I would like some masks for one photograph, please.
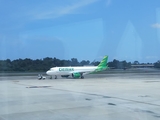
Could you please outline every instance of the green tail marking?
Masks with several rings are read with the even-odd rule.
[[[104,56],[104,57],[98,66],[99,67],[106,67],[108,59],[108,56]]]
[[[107,69],[108,67],[107,63],[108,59],[108,56],[104,56],[104,57],[100,63],[97,68],[93,73],[102,71]]]

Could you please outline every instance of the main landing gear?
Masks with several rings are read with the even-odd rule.
[[[80,77],[82,78],[80,79],[84,79],[83,73],[82,72]]]
[[[57,79],[57,78],[56,74],[54,78]],[[52,79],[52,76],[50,76],[50,79]]]
[[[81,76],[81,79],[84,79],[84,76]]]

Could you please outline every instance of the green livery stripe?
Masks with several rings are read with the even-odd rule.
[[[107,62],[108,60],[108,56],[104,56],[104,57],[98,66],[99,67],[106,67]]]
[[[108,58],[108,56],[104,56],[104,57],[98,66],[95,70],[96,71],[91,72],[94,73],[99,72],[107,69],[108,68],[107,64]]]

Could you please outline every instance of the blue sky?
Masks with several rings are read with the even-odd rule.
[[[13,0],[0,0],[0,59],[6,59],[8,58],[12,60],[22,58],[41,59],[47,57],[55,57],[61,59],[65,59],[78,58],[79,61],[83,60],[100,60],[104,55],[108,55],[111,62],[114,59],[131,61],[132,62],[136,60],[143,62],[155,62],[160,59],[160,0],[87,0],[67,0],[63,1],[57,0],[46,0],[48,1],[40,0],[29,0],[25,1],[19,0],[11,1]]]

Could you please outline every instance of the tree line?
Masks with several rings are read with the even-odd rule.
[[[97,61],[91,62],[88,60],[83,60],[79,62],[77,59],[78,58],[73,58],[70,60],[61,60],[54,57],[55,58],[45,57],[47,58],[33,60],[29,58],[23,59],[17,59],[12,61],[9,59],[4,60],[0,60],[0,71],[19,71],[24,72],[41,71],[46,71],[52,67],[71,66],[77,66],[92,65],[96,66],[101,62]],[[146,64],[144,63],[140,63],[137,61],[132,62],[134,63],[124,61],[120,61],[115,59],[112,61],[107,63],[108,67],[115,69],[126,69],[131,68],[131,65],[136,64],[134,65],[141,64]],[[154,62],[154,67],[156,68],[160,68],[160,60],[155,63]],[[152,64],[153,63],[146,63],[148,64]]]
[[[90,61],[88,60],[83,60],[80,62],[75,58],[70,59],[72,60],[61,60],[54,57],[55,58],[45,57],[47,58],[33,60],[29,58],[23,59],[17,59],[12,61],[9,59],[4,60],[0,60],[0,71],[20,71],[24,72],[26,71],[30,72],[35,71],[46,71],[52,67],[56,67],[57,65],[57,67],[66,66],[78,66],[89,65],[93,64],[94,65],[98,65],[99,63],[98,61],[90,63]]]

